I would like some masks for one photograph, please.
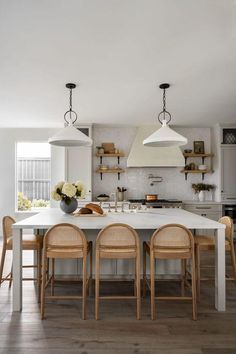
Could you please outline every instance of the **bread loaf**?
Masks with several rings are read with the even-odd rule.
[[[93,212],[91,209],[84,207],[80,209],[78,213],[81,214],[92,214]]]
[[[96,214],[100,214],[102,215],[104,213],[102,208],[98,205],[93,203],[89,203],[85,205],[85,208],[87,208],[91,210],[93,212],[98,213]]]

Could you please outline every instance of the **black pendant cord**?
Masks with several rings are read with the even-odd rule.
[[[158,118],[158,120],[162,125],[164,120],[165,121],[167,125],[171,120],[171,116],[170,111],[169,113],[166,109],[166,89],[169,88],[170,85],[166,83],[164,84],[162,84],[159,86],[162,90],[163,88],[163,110],[159,113]],[[161,115],[163,115],[163,117],[161,120]],[[168,117],[168,119],[166,119],[166,114]]]
[[[70,90],[69,97],[69,109],[64,115],[64,119],[66,123],[66,125],[72,125],[76,122],[77,118],[77,114],[72,108],[72,88],[73,90],[76,86],[75,84],[69,83],[65,86]],[[74,119],[72,119],[72,115],[74,114]],[[69,120],[67,119],[67,115],[69,115]]]

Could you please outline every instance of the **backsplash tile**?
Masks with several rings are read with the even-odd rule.
[[[118,186],[127,188],[126,199],[137,198],[144,198],[145,194],[151,193],[159,195],[159,198],[173,198],[183,200],[192,200],[194,195],[190,184],[201,182],[201,175],[188,175],[188,179],[186,182],[184,174],[180,173],[181,168],[163,168],[159,167],[145,168],[127,168],[126,165],[128,155],[137,130],[137,127],[116,126],[109,126],[95,125],[93,129],[93,138],[94,142],[93,146],[93,199],[101,193],[110,194],[115,191]],[[96,146],[100,146],[102,142],[114,142],[116,147],[125,153],[125,157],[120,159],[120,167],[126,169],[120,176],[119,182],[117,174],[103,174],[103,180],[100,179],[100,174],[94,173],[100,162],[96,155]],[[191,128],[175,127],[174,129],[188,138],[188,144],[182,148],[184,149],[188,148],[193,149],[193,140],[204,141],[205,145],[205,151],[210,153],[211,141],[211,128]],[[216,184],[216,172],[213,174],[205,175],[204,183],[211,183]],[[148,177],[150,173],[155,176],[159,176],[163,178],[163,182],[157,183],[151,186],[151,181]],[[111,166],[117,165],[117,158],[103,158],[103,164]],[[194,161],[200,165],[201,159]],[[210,160],[206,160],[206,164],[210,164]]]

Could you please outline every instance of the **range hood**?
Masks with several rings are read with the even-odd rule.
[[[139,127],[135,138],[130,151],[127,161],[127,167],[182,167],[186,164],[182,153],[179,147],[149,147],[143,145],[143,140],[147,138],[152,133],[157,130],[157,125],[150,125],[148,126],[143,126]]]

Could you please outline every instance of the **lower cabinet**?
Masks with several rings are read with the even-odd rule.
[[[184,210],[188,211],[215,221],[218,221],[219,219],[222,215],[222,206],[221,204],[209,203],[210,204],[202,203],[202,205],[199,201],[199,204],[184,204],[183,207]],[[201,229],[203,230],[199,230],[198,233],[205,234],[212,234],[212,232],[213,231],[209,230]]]

